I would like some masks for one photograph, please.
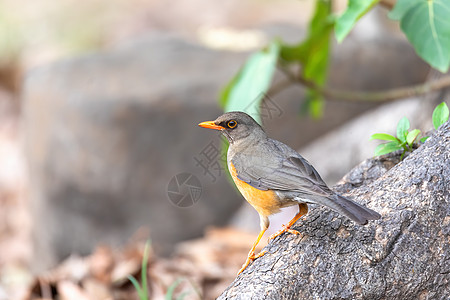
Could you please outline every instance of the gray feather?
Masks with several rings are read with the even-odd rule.
[[[260,190],[276,190],[278,195],[284,195],[285,199],[293,200],[298,199],[303,199],[307,202],[320,204],[330,208],[360,224],[366,224],[368,220],[375,220],[381,217],[378,213],[335,193],[329,189],[318,173],[310,163],[294,150],[288,146],[276,140],[267,139],[265,143],[261,143],[255,147],[251,147],[251,152],[243,150],[233,156],[231,160],[236,170],[239,179]]]

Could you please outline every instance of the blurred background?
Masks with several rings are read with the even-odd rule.
[[[205,253],[191,245],[180,247],[180,242],[202,237],[208,228],[219,227],[238,228],[238,231],[210,231],[212,240],[241,240],[245,231],[251,233],[225,283],[230,282],[259,228],[258,216],[243,200],[230,183],[222,164],[221,139],[217,134],[197,127],[198,122],[214,119],[222,113],[217,101],[219,92],[240,68],[250,53],[265,46],[272,37],[280,37],[289,42],[298,42],[304,37],[314,2],[305,0],[234,0],[218,2],[203,0],[173,1],[151,0],[30,1],[18,0],[0,0],[0,299],[33,299],[31,289],[42,296],[44,288],[38,276],[57,266],[71,255],[89,256],[95,251],[101,258],[110,257],[109,249],[116,249],[151,238],[154,256],[168,259],[180,252]],[[321,120],[314,120],[300,113],[305,90],[299,85],[285,89],[266,101],[263,122],[270,135],[298,149],[314,165],[331,186],[354,166],[372,155],[376,142],[367,142],[371,134],[377,132],[393,132],[397,121],[405,115],[413,121],[413,126],[426,130],[435,101],[411,99],[385,104],[328,101]],[[362,19],[343,44],[334,43],[328,86],[342,89],[374,91],[423,82],[429,77],[429,67],[419,58],[398,29],[398,24],[387,19],[385,9],[377,8]],[[272,221],[273,231],[294,212],[288,212]],[[347,1],[336,1],[336,12],[345,6]],[[142,246],[136,252],[142,254]]]

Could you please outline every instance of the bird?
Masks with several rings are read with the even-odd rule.
[[[287,145],[277,140],[269,138],[263,128],[249,115],[244,112],[232,111],[219,116],[216,120],[201,122],[197,126],[221,131],[230,144],[227,153],[227,165],[232,178],[239,191],[248,203],[258,212],[260,220],[260,232],[238,274],[242,273],[252,261],[264,255],[266,251],[255,254],[256,247],[270,225],[269,216],[279,212],[281,208],[298,205],[299,211],[282,229],[269,237],[269,241],[286,232],[297,235],[299,232],[290,228],[302,217],[308,213],[308,204],[317,204],[325,206],[347,217],[360,225],[365,225],[370,220],[376,220],[381,218],[380,214],[335,192],[330,189],[313,166],[296,151]]]

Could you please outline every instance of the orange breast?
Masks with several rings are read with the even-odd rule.
[[[237,187],[245,199],[256,209],[258,213],[264,216],[268,216],[272,214],[276,213],[280,211],[281,204],[279,200],[277,195],[273,191],[269,190],[264,191],[255,188],[243,181],[237,178],[237,173],[235,168],[231,162],[228,166],[231,175]]]

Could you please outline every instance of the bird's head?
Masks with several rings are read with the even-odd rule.
[[[245,141],[249,142],[253,140],[257,140],[267,136],[261,126],[250,116],[246,113],[237,111],[234,111],[223,114],[213,121],[208,121],[197,124],[201,127],[213,129],[220,130],[230,143],[230,144],[234,144],[239,143]]]

